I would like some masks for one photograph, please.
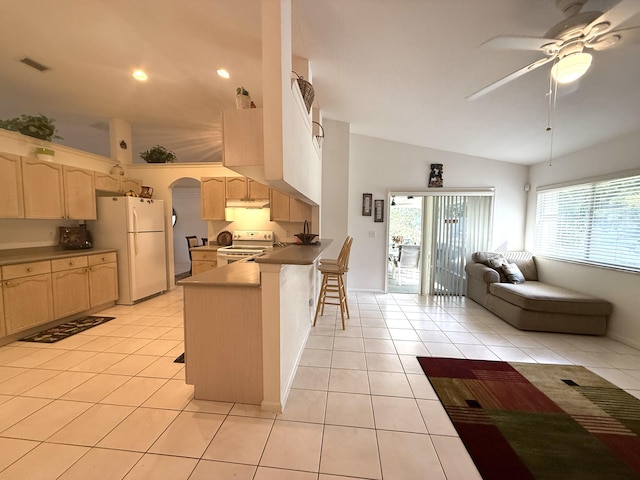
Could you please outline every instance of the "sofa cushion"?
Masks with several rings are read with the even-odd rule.
[[[491,294],[523,309],[532,311],[564,313],[580,315],[610,315],[612,311],[612,304],[607,301],[585,294],[535,281],[528,281],[524,284],[494,283],[489,286]]]
[[[509,263],[502,266],[502,271],[503,269],[507,281],[513,284],[521,284],[525,282],[525,278],[516,263]]]
[[[504,263],[515,263],[522,273],[527,281],[537,281],[538,279],[537,270],[534,258],[531,253],[524,251],[509,251],[500,253],[496,252],[474,252],[471,257],[472,261],[494,268],[488,262],[490,258],[494,258],[501,257],[507,261]],[[497,270],[501,275],[501,282],[507,281],[503,271]]]
[[[498,273],[500,282],[508,281],[502,267],[508,263],[506,259],[501,254],[492,252],[477,252],[472,255],[472,260],[477,263],[481,263],[488,267],[494,269]]]

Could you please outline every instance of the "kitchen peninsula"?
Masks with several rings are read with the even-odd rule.
[[[181,280],[178,284],[184,287],[185,366],[187,383],[194,385],[194,398],[260,405],[264,411],[282,412],[287,399],[300,357],[305,346],[312,323],[318,282],[317,263],[322,252],[331,244],[331,240],[322,240],[319,244],[307,246],[297,245],[277,247],[253,261],[236,262]]]

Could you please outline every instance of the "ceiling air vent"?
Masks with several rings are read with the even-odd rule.
[[[28,57],[24,57],[19,61],[26,65],[31,67],[41,72],[45,72],[46,71],[50,68]]]

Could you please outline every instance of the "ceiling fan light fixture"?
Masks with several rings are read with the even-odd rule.
[[[580,78],[587,72],[591,65],[592,61],[592,54],[577,52],[565,56],[554,65],[551,70],[551,74],[556,81],[561,84],[570,83]]]

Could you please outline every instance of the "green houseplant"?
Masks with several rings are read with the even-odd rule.
[[[176,154],[162,146],[157,145],[149,149],[140,153],[140,157],[148,163],[171,163],[175,162],[176,158]]]
[[[42,114],[35,116],[22,114],[21,116],[6,120],[0,120],[0,128],[12,131],[16,131],[22,134],[43,140],[50,141],[54,138],[59,139],[63,138],[56,133],[58,133],[54,123],[54,119],[49,118]]]

